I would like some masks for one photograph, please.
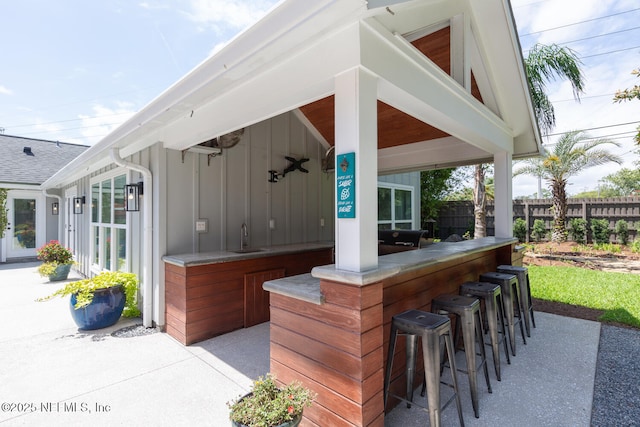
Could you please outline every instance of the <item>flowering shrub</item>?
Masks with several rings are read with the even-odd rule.
[[[282,388],[278,388],[273,375],[267,373],[266,377],[260,377],[254,382],[251,392],[247,395],[227,404],[231,410],[230,419],[235,422],[250,427],[273,427],[295,419],[302,414],[304,408],[310,406],[316,395],[296,381]]]
[[[46,263],[68,264],[72,263],[72,259],[73,255],[71,251],[63,246],[56,240],[51,240],[50,242],[37,249],[37,255],[38,259],[43,261]]]

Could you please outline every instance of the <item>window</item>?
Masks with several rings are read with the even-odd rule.
[[[379,183],[378,190],[378,230],[403,229],[414,229],[413,212],[413,187],[384,183]]]
[[[119,270],[128,271],[127,258],[127,231],[124,188],[127,180],[125,173],[109,177],[102,176],[92,181],[91,190],[91,225],[92,247],[92,265],[99,271],[106,270],[115,271]]]

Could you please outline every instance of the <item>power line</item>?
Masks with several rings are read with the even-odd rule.
[[[25,132],[21,133],[21,136],[28,135],[35,135],[43,133],[51,134],[54,133],[61,133],[73,130],[89,129],[90,128],[101,127],[116,126],[122,124],[119,122],[117,123],[104,123],[95,125],[75,127],[71,128],[67,128],[55,130],[46,130],[29,132]]]
[[[123,112],[121,113],[117,113],[105,115],[97,116],[91,116],[73,119],[70,119],[55,121],[40,123],[25,124],[17,125],[5,125],[6,128],[12,128],[29,127],[45,125],[54,124],[65,123],[84,120],[88,120],[106,117],[109,117],[121,115],[131,115],[132,112]]]
[[[592,22],[599,20],[604,19],[611,17],[633,12],[639,10],[640,8],[636,8],[627,11],[615,13],[610,15],[607,15],[590,19],[577,22],[560,26],[538,31],[524,34],[521,34],[520,37],[523,37],[538,34],[549,31],[551,31],[568,27],[578,25],[585,23]]]
[[[567,44],[574,43],[582,41],[591,40],[593,39],[621,33],[631,31],[638,29],[640,29],[640,25],[639,27],[634,27],[622,30],[610,32],[588,37],[583,38],[570,41],[568,41],[561,43],[557,43],[560,44]]]
[[[640,46],[633,46],[635,47],[626,48],[612,51],[595,54],[591,55],[583,56],[579,59],[584,59],[589,58],[606,55],[614,53],[617,53],[626,51],[640,48]]]
[[[580,129],[580,131],[587,131],[591,130],[604,129],[612,127],[616,127],[620,126],[631,125],[640,123],[640,121],[633,121],[635,122],[631,122],[623,123],[597,127]],[[561,135],[567,133],[565,132],[558,132],[560,133],[556,133],[543,135],[544,137]]]
[[[579,39],[569,41],[561,42],[556,42],[553,44],[561,45],[565,45],[593,39],[622,33],[635,30],[640,29],[640,26],[636,26],[638,27],[634,27],[617,31],[614,31],[593,36],[586,37]],[[527,53],[531,51],[531,49],[528,49],[524,52],[528,52]]]
[[[614,94],[608,93],[610,94],[606,94],[587,96],[580,96],[580,101],[588,99],[607,97],[608,97],[612,99]],[[550,101],[552,104],[571,101],[575,102],[577,100],[574,98],[569,98],[571,99],[556,100],[552,100]]]

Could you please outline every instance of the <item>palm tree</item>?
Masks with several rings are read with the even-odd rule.
[[[574,98],[578,101],[580,94],[584,92],[585,81],[580,67],[581,62],[574,51],[566,47],[561,47],[555,44],[548,45],[536,44],[530,50],[524,61],[525,69],[530,86],[531,96],[539,127],[546,134],[550,133],[555,126],[555,111],[546,93],[546,84],[559,78],[567,79],[572,86]]]
[[[534,158],[520,162],[521,167],[514,171],[514,176],[525,174],[536,175],[540,174],[551,186],[553,203],[552,208],[553,217],[552,242],[563,242],[567,240],[566,220],[567,206],[566,186],[568,178],[576,175],[588,168],[601,165],[609,162],[622,163],[622,159],[617,155],[611,153],[601,146],[611,144],[619,147],[619,144],[607,139],[592,139],[585,133],[581,131],[574,131],[563,134],[555,145],[553,151],[549,151],[544,159]]]
[[[557,78],[563,78],[569,81],[572,86],[575,99],[579,101],[580,94],[584,92],[585,81],[580,66],[581,62],[574,51],[566,47],[561,47],[555,44],[547,45],[537,44],[532,47],[524,60],[526,73],[529,84],[534,109],[540,129],[547,134],[555,127],[555,114],[554,109],[546,93],[546,83]],[[485,237],[485,227],[486,221],[484,212],[486,203],[484,183],[484,165],[475,165],[474,196],[475,238]],[[531,173],[540,179],[541,174]]]

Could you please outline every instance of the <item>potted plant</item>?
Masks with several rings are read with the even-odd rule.
[[[52,240],[36,250],[38,259],[43,261],[43,264],[38,267],[38,273],[44,277],[48,277],[50,281],[58,281],[67,279],[68,275],[73,264],[73,254],[69,249],[63,246],[56,240]]]
[[[251,392],[227,404],[230,409],[230,418],[234,427],[293,427],[298,426],[302,418],[303,409],[310,406],[316,394],[304,387],[298,382],[293,382],[281,388],[277,386],[275,376],[268,374],[264,377],[260,377],[253,383]]]
[[[68,283],[63,287],[52,294],[38,300],[45,301],[58,296],[62,297],[70,295],[70,308],[73,319],[80,329],[89,330],[104,328],[115,324],[122,314],[126,317],[135,317],[140,315],[136,302],[138,280],[135,274],[118,271],[114,272],[107,271],[90,278]]]

